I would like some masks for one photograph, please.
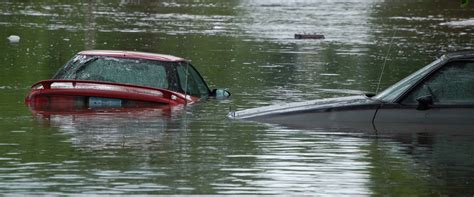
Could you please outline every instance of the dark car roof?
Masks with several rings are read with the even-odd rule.
[[[88,50],[86,51],[82,51],[77,54],[83,55],[104,56],[121,58],[142,59],[154,60],[170,62],[187,61],[183,58],[170,55],[169,55],[150,53],[131,51],[106,50]]]

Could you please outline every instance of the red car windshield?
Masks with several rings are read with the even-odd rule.
[[[86,80],[95,81],[100,81],[129,84],[167,89],[177,92],[184,93],[185,88],[188,94],[198,97],[207,97],[209,94],[209,90],[205,82],[196,70],[186,62],[168,62],[152,60],[138,59],[117,58],[113,57],[97,56],[77,55],[62,68],[52,79]]]

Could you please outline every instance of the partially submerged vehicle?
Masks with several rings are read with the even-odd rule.
[[[435,61],[412,74],[377,95],[365,95],[317,100],[262,107],[233,112],[229,113],[230,118],[264,122],[300,128],[347,128],[359,130],[392,131],[401,129],[408,130],[426,131],[435,129],[440,130],[447,129],[474,130],[474,51],[460,51],[444,55]]]
[[[169,106],[190,104],[204,98],[213,97],[227,97],[231,95],[227,90],[219,89],[210,90],[200,74],[188,61],[182,58],[168,55],[138,52],[102,50],[81,51],[58,71],[51,80],[40,81],[32,85],[31,90],[25,99],[25,103],[35,110],[51,110],[55,111],[97,108],[145,107],[156,106]]]

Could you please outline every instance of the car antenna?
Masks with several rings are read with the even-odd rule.
[[[232,104],[231,106],[230,104],[229,109],[228,117],[235,118],[236,114],[236,112],[234,111],[232,111]]]
[[[389,56],[393,41],[394,38],[397,30],[396,28],[393,32],[392,36],[390,41],[388,50],[384,58],[384,60],[381,73],[379,77],[376,89],[375,94],[377,94],[379,90],[381,81],[382,79],[386,64],[388,57]]]
[[[187,101],[188,97],[187,95],[188,87],[188,82],[189,68],[188,70],[189,66],[189,62],[186,62],[186,67],[185,82],[185,91],[184,89],[185,97],[185,106],[187,106],[188,100]]]

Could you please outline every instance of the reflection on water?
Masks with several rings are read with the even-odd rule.
[[[73,193],[96,194],[249,194],[396,195],[404,196],[433,195],[472,195],[474,166],[472,136],[468,131],[448,133],[439,127],[432,131],[415,131],[405,127],[402,131],[382,134],[324,130],[299,130],[262,124],[234,121],[224,118],[228,111],[278,103],[374,92],[383,62],[388,58],[381,88],[385,88],[449,50],[472,47],[472,7],[460,8],[458,1],[372,1],[352,0],[318,1],[301,0],[227,1],[208,0],[138,1],[63,1],[59,2],[39,1],[30,2],[4,1],[0,9],[0,46],[0,110],[0,193],[31,194],[66,194]],[[30,85],[39,80],[49,78],[74,54],[81,50],[95,48],[133,50],[171,54],[191,59],[212,87],[228,87],[233,94],[230,100],[211,100],[171,111],[148,109],[102,111],[91,113],[72,113],[38,114],[30,112],[22,102]],[[305,32],[325,34],[325,40],[295,40],[292,35]],[[6,37],[17,34],[22,38],[19,44],[9,44]]]
[[[36,114],[36,118],[40,123],[48,126],[57,128],[59,132],[72,137],[69,142],[77,148],[96,149],[100,150],[107,149],[114,149],[127,147],[144,146],[151,144],[164,144],[168,140],[172,141],[173,138],[169,139],[167,133],[179,133],[187,130],[186,124],[187,120],[185,111],[184,113],[181,105],[172,109],[142,109],[138,108],[106,110],[104,111],[91,111],[71,113],[42,113]]]
[[[263,194],[302,193],[347,194],[371,194],[370,190],[364,186],[370,181],[370,175],[368,169],[372,166],[363,159],[367,156],[367,151],[361,148],[367,144],[367,140],[355,137],[341,135],[337,133],[309,132],[279,128],[271,128],[259,137],[254,143],[258,144],[261,150],[257,155],[244,155],[240,154],[226,156],[234,160],[242,160],[251,159],[255,161],[253,166],[237,166],[221,169],[232,175],[221,180],[222,182],[233,181],[231,185],[220,183],[215,184],[224,194],[246,193],[250,194],[255,193]],[[245,187],[234,187],[240,184]],[[346,182],[341,180],[352,180]]]

